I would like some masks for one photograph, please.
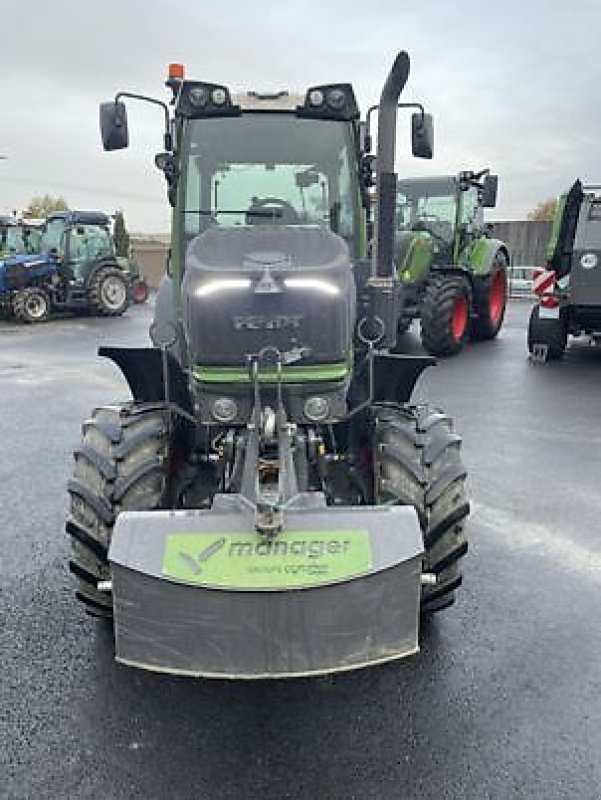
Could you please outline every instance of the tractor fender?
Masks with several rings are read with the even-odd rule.
[[[161,350],[153,347],[147,348],[99,347],[98,355],[109,359],[119,367],[129,386],[133,399],[137,403],[163,403],[165,399],[162,356]],[[193,410],[192,400],[189,390],[186,376],[179,363],[171,354],[167,353],[167,357],[169,381],[169,399],[191,415]]]
[[[491,271],[495,257],[499,251],[504,254],[508,265],[510,264],[510,253],[505,243],[497,239],[485,237],[480,237],[473,242],[466,254],[466,261],[469,270],[475,277],[479,277],[489,275]]]
[[[431,267],[434,255],[434,244],[431,236],[424,232],[416,231],[405,231],[395,236],[395,259],[398,275],[403,284],[415,284],[425,279]]]
[[[113,267],[123,272],[129,283],[130,274],[123,269],[115,259],[108,259],[103,259],[93,264],[89,269],[85,277],[84,284],[85,288],[88,289],[96,274],[102,269],[109,267]]]

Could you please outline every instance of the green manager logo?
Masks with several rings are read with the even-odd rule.
[[[177,582],[227,589],[250,590],[270,590],[290,588],[304,588],[321,584],[338,582],[369,573],[373,567],[369,533],[365,530],[333,530],[329,531],[297,531],[284,533],[274,539],[267,539],[245,533],[175,533],[167,535],[163,559],[163,576]]]

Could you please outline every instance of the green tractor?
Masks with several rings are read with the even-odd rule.
[[[149,348],[101,348],[100,353],[119,365],[131,389],[131,401],[98,407],[83,425],[83,440],[75,452],[67,530],[72,543],[71,569],[77,580],[77,597],[90,614],[114,619],[117,661],[131,666],[180,675],[237,678],[269,678],[326,674],[402,658],[418,651],[420,620],[452,604],[461,581],[460,562],[467,549],[463,524],[469,510],[459,439],[448,416],[434,407],[410,402],[415,381],[433,358],[393,354],[404,291],[394,265],[395,154],[398,99],[409,75],[409,56],[399,53],[384,86],[379,106],[377,172],[378,208],[372,258],[366,257],[372,159],[351,84],[314,85],[298,97],[286,93],[232,95],[226,86],[185,79],[180,64],[169,70],[174,112],[162,101],[122,92],[100,108],[104,149],[113,150],[128,146],[125,97],[157,103],[165,115],[164,148],[155,161],[166,177],[172,212],[171,260],[158,292]],[[432,124],[423,109],[412,116],[413,154],[431,158]]]
[[[405,291],[399,334],[405,332],[415,318],[420,318],[422,343],[426,350],[435,356],[449,356],[459,352],[468,339],[479,340],[495,338],[501,328],[505,313],[510,255],[507,246],[501,241],[491,238],[483,219],[483,209],[496,206],[497,177],[484,170],[480,172],[462,172],[458,176],[432,177],[400,180],[397,189],[395,259]]]
[[[121,271],[126,285],[129,299],[135,303],[143,302],[147,299],[148,293],[146,282],[140,274],[137,263],[130,253],[126,255],[117,252],[115,240],[111,230],[111,218],[102,212],[92,211],[67,211],[54,213],[47,218],[42,233],[40,244],[41,252],[58,254],[63,263],[63,268],[70,278],[73,299],[69,301],[76,308],[80,302],[85,306],[90,298],[80,298],[82,286],[89,291],[94,274],[98,271],[99,265],[110,266]],[[97,303],[100,313],[108,314],[111,306],[110,301],[105,310],[102,303]],[[117,301],[121,298],[122,291],[117,291]]]

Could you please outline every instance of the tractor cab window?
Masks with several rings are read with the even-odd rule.
[[[457,203],[457,189],[455,180],[451,178],[419,179],[399,182],[397,197],[396,224],[399,231],[421,230],[427,232],[441,244],[452,245],[455,230]]]
[[[25,252],[29,254],[35,254],[40,252],[41,248],[41,230],[24,226],[22,230],[25,248]]]
[[[104,258],[112,257],[113,253],[111,238],[107,229],[97,226],[82,225],[71,228],[68,232],[68,242],[66,235],[59,250],[63,253],[67,252],[69,266],[76,280],[83,280],[88,266]]]
[[[91,261],[95,261],[112,255],[112,245],[110,235],[107,229],[96,226],[84,225],[86,226],[78,226],[70,230],[69,251],[70,258]]]
[[[20,254],[25,252],[25,244],[20,226],[12,225],[8,225],[0,228],[0,252],[4,254]]]
[[[590,206],[589,210],[589,214],[588,218],[592,221],[601,221],[601,201],[593,201]]]
[[[478,223],[478,218],[480,207],[477,187],[471,186],[469,188],[462,192],[462,201],[460,217],[460,224],[467,225],[472,225]]]
[[[291,114],[246,113],[242,117],[196,120],[189,123],[185,145],[184,170],[186,183],[184,215],[184,232],[187,241],[213,225],[230,228],[263,225],[311,226],[330,228],[347,240],[352,252],[356,251],[358,182],[355,169],[356,157],[349,126],[344,122],[300,119]]]
[[[63,234],[65,230],[65,221],[62,219],[57,219],[46,222],[41,238],[41,250],[46,253],[54,250],[59,251]]]

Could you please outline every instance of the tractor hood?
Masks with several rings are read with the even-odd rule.
[[[239,229],[212,228],[194,239],[188,247],[183,288],[184,311],[193,358],[196,364],[232,366],[246,365],[248,355],[257,354],[266,347],[276,348],[282,353],[302,351],[303,364],[319,364],[345,361],[350,351],[355,315],[355,292],[348,248],[344,240],[330,231],[315,227],[258,225]]]
[[[58,267],[56,259],[48,255],[13,255],[9,257],[0,258],[0,292],[17,290],[22,289],[38,279],[45,278],[55,273]]]

